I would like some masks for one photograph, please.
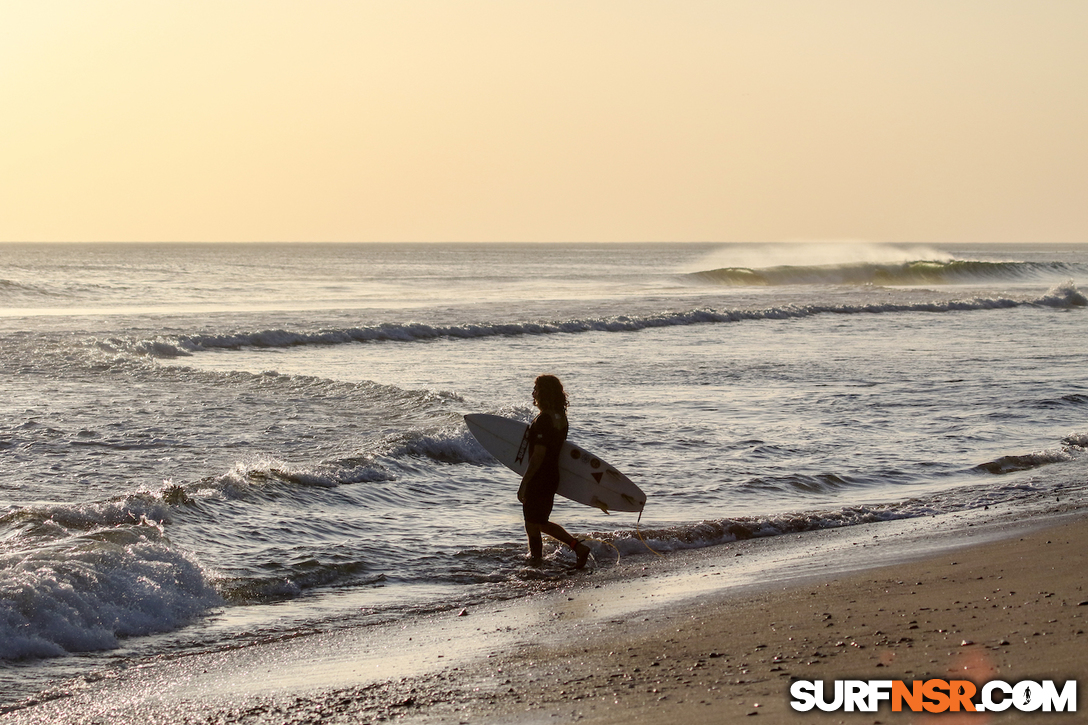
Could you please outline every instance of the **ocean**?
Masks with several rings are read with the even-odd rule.
[[[313,632],[335,632],[490,600],[526,597],[581,576],[638,576],[680,552],[818,530],[910,520],[924,531],[982,510],[1041,520],[1086,501],[1088,486],[1087,246],[807,244],[2,244],[0,256],[0,712],[88,686],[118,669],[158,658],[244,647]],[[570,439],[626,472],[649,496],[643,514],[611,514],[558,499],[553,519],[592,542],[588,572],[571,572],[571,553],[550,541],[542,568],[528,565],[516,479],[474,441],[461,416],[478,411],[530,421],[533,379],[545,371],[560,376],[570,397]]]

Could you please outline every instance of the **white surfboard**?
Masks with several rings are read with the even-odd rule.
[[[573,501],[598,508],[607,513],[614,511],[642,512],[647,497],[633,482],[601,459],[568,441],[562,447],[559,460],[559,483],[557,493]],[[523,475],[528,464],[528,454],[521,448],[530,426],[516,420],[489,414],[470,414],[464,416],[469,429],[480,444],[498,460],[516,473]]]

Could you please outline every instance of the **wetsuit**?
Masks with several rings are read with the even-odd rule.
[[[524,493],[523,510],[525,521],[538,524],[548,523],[553,504],[559,477],[559,454],[567,436],[568,428],[567,420],[564,413],[542,412],[535,418],[528,431],[528,453],[530,457],[535,446],[542,445],[546,450],[543,464],[527,483]]]

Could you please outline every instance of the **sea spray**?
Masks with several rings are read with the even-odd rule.
[[[0,554],[0,659],[19,659],[116,648],[123,638],[174,630],[222,602],[199,565],[187,554],[168,543],[159,526],[145,521],[135,525],[101,528]]]

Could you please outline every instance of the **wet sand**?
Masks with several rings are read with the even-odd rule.
[[[854,723],[927,722],[926,718],[884,709],[876,713],[797,713],[788,706],[790,679],[968,679],[973,681],[1043,679],[1088,681],[1088,561],[1088,523],[1083,521],[910,564],[883,568],[818,584],[732,601],[708,601],[659,617],[652,632],[639,636],[624,630],[578,646],[533,648],[504,662],[505,688],[492,686],[495,704],[467,701],[465,721],[581,722],[606,723],[723,723],[749,717],[761,723],[840,722]],[[1020,722],[1026,716],[1011,709],[1003,715],[941,716],[939,722]],[[1086,722],[1084,714],[1035,714],[1038,721]]]
[[[797,713],[788,706],[790,679],[966,679],[980,683],[990,680],[1088,680],[1088,560],[1088,519],[908,564],[877,569],[820,583],[745,598],[705,601],[651,618],[652,630],[639,633],[626,626],[604,631],[591,639],[558,647],[536,646],[500,659],[492,673],[476,671],[455,704],[438,703],[407,721],[459,722],[720,723],[742,720],[764,723],[1022,722],[1027,715],[1012,709],[1004,713],[923,715],[890,712],[886,703],[878,713]],[[1080,713],[1035,713],[1032,722],[1088,722],[1083,709]]]
[[[619,612],[602,605],[641,586],[628,581],[625,589],[586,581],[538,599],[485,610],[442,613],[420,625],[413,638],[371,632],[369,643],[352,642],[350,664],[333,649],[307,644],[315,659],[310,664],[263,655],[275,665],[245,672],[236,658],[218,666],[206,658],[194,670],[164,662],[159,672],[187,673],[169,689],[162,680],[133,678],[124,689],[63,698],[6,714],[0,722],[283,723],[721,723],[741,720],[765,723],[1011,723],[1024,721],[1024,713],[919,715],[890,712],[886,703],[877,713],[797,713],[789,707],[790,680],[878,679],[1065,680],[1088,682],[1088,561],[1088,520],[1082,517],[1056,526],[939,554],[919,561],[806,580],[752,593],[708,592],[665,606]],[[1083,713],[1037,713],[1032,722],[1086,722]],[[706,565],[741,552],[719,547],[705,556]]]

